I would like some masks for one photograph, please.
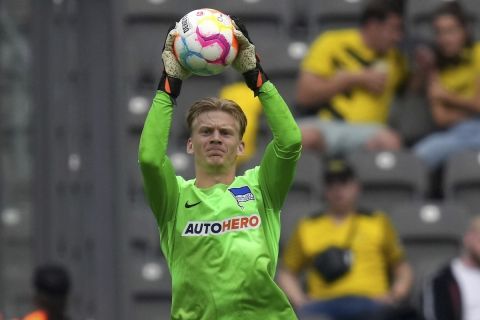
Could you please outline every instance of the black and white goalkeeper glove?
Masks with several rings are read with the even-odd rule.
[[[190,72],[181,65],[175,56],[173,49],[174,40],[177,35],[177,32],[174,25],[169,30],[165,41],[163,50],[162,54],[162,58],[164,66],[164,70],[158,86],[158,90],[164,91],[174,98],[177,98],[180,93],[182,82],[184,80],[191,76],[191,72]]]
[[[235,27],[234,34],[237,40],[239,46],[239,50],[236,59],[233,61],[232,66],[243,75],[247,86],[253,91],[255,96],[257,96],[260,88],[268,79],[260,64],[260,61],[256,52],[255,47],[251,40],[244,24],[236,17],[232,17],[233,23]]]

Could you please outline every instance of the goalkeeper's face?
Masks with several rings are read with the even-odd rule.
[[[191,137],[187,141],[187,153],[195,155],[195,164],[208,172],[213,172],[226,171],[235,166],[237,156],[242,154],[244,150],[244,145],[240,135],[240,124],[229,113],[221,111],[208,111],[200,114],[192,123]]]

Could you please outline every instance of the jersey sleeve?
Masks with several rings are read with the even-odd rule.
[[[174,169],[169,159],[166,154],[171,123],[173,107],[172,101],[169,95],[161,91],[157,91],[145,122],[140,141],[139,152],[139,160],[144,182],[144,189],[151,208],[156,218],[160,231],[161,237],[165,236],[167,222],[173,219],[176,209],[179,196],[178,185]]]
[[[293,117],[287,105],[273,84],[268,81],[261,87],[259,96],[269,126],[273,135],[273,141],[269,143],[266,149],[261,162],[259,172],[259,182],[265,201],[266,206],[276,211],[281,209],[295,173],[296,164],[301,152],[301,135],[300,130]]]
[[[382,219],[384,230],[384,251],[386,260],[390,266],[393,266],[405,259],[405,253],[403,247],[400,243],[397,233],[388,217],[382,214]]]
[[[332,45],[330,41],[331,37],[329,33],[325,33],[317,38],[313,43],[310,48],[307,54],[301,63],[301,67],[302,71],[325,77],[330,77],[334,75],[335,71],[335,67],[332,61]]]
[[[308,259],[303,249],[301,242],[301,224],[299,224],[292,235],[287,244],[284,250],[283,255],[282,262],[284,267],[289,271],[295,273],[299,273],[307,263]]]

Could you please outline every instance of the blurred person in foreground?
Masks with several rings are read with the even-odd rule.
[[[291,184],[301,149],[300,131],[286,104],[272,83],[268,79],[256,59],[255,47],[251,42],[244,26],[236,20],[235,36],[239,44],[239,53],[232,66],[244,76],[246,84],[260,100],[269,126],[273,134],[273,140],[266,149],[260,166],[247,170],[243,176],[235,176],[237,156],[244,151],[243,135],[246,125],[246,118],[240,107],[232,101],[215,98],[207,98],[199,100],[186,110],[188,127],[191,135],[186,144],[187,152],[194,156],[196,178],[188,181],[176,175],[166,153],[173,108],[179,108],[175,104],[175,98],[179,95],[181,83],[190,75],[175,59],[172,46],[176,31],[172,29],[167,37],[162,57],[165,68],[155,97],[144,126],[139,146],[139,162],[143,174],[145,191],[159,228],[161,248],[167,260],[172,277],[172,319],[204,319],[263,319],[268,320],[297,319],[286,296],[274,281],[280,231],[280,210]]]
[[[413,149],[414,153],[420,158],[433,170],[441,167],[442,163],[451,155],[457,152],[468,149],[480,149],[480,44],[473,42],[468,19],[458,2],[447,2],[437,9],[433,18],[433,27],[435,31],[435,38],[434,49],[430,52],[431,69],[427,83],[427,91],[433,118],[439,130],[427,136],[416,144]]]
[[[407,77],[406,61],[396,47],[403,38],[403,19],[401,6],[398,1],[388,0],[373,0],[367,4],[360,18],[360,27],[355,29],[333,30],[321,34],[313,43],[302,63],[298,81],[296,97],[299,109],[310,112],[317,112],[316,116],[300,121],[303,146],[309,149],[320,150],[334,155],[345,154],[357,148],[366,148],[371,150],[386,149],[395,150],[400,148],[402,144],[400,136],[386,125],[391,103],[398,89]]]
[[[459,257],[454,259],[438,271],[426,285],[423,294],[423,312],[426,320],[476,320],[480,319],[480,216],[476,216],[471,221],[468,228],[463,237],[463,252]]]
[[[59,265],[50,264],[37,267],[34,271],[33,279],[34,297],[34,301],[37,309],[23,318],[23,320],[68,320],[66,313],[67,304],[71,286],[70,276],[65,268]]]
[[[394,228],[385,213],[358,209],[356,204],[360,191],[360,186],[352,168],[343,160],[335,159],[328,162],[325,173],[325,195],[327,206],[326,211],[319,215],[302,219],[299,223],[284,251],[279,276],[279,282],[301,317],[325,316],[329,319],[341,320],[360,319],[395,319],[395,307],[403,302],[409,294],[412,284],[412,272]],[[307,293],[303,289],[301,280],[303,271],[306,271]],[[393,277],[390,285],[389,275]]]

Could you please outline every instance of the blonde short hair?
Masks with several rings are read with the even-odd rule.
[[[207,97],[209,98],[204,98],[195,102],[187,111],[186,120],[189,131],[192,132],[192,126],[195,119],[201,114],[206,112],[215,111],[221,111],[226,113],[232,116],[236,120],[239,125],[239,129],[240,137],[242,138],[245,132],[247,124],[247,120],[245,115],[243,111],[237,103],[231,100],[218,98],[214,97]]]

